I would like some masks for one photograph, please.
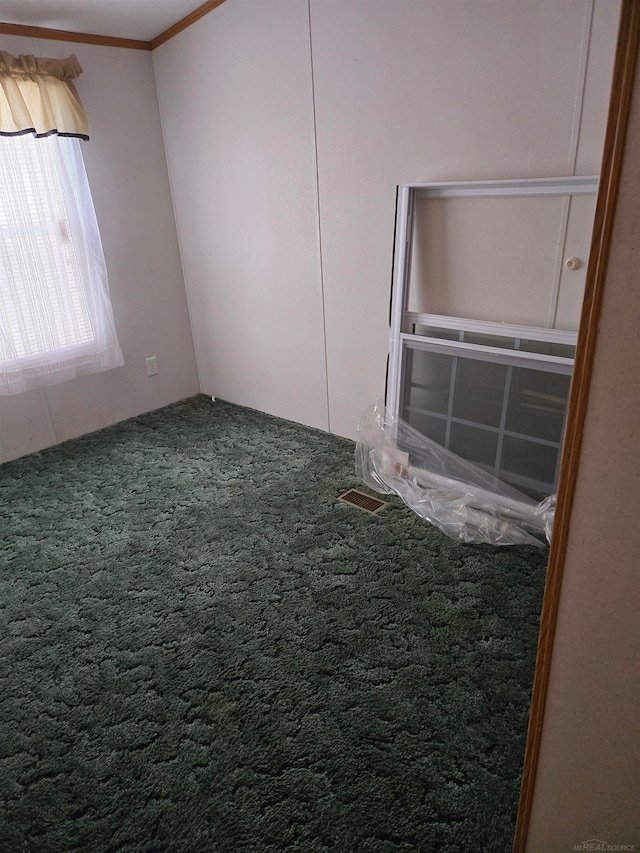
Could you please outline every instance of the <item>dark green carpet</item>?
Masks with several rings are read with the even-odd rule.
[[[395,500],[376,518],[334,501],[337,494],[354,483],[352,443],[246,409],[198,397],[0,467],[0,797],[0,851],[95,852],[106,851],[225,851],[339,851],[509,851],[513,832],[546,555],[532,548],[497,549],[454,544]]]

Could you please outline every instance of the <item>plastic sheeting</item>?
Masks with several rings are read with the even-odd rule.
[[[395,493],[422,518],[434,525],[453,540],[472,544],[511,545],[525,544],[543,547],[545,534],[550,541],[556,497],[551,496],[538,504],[532,499],[426,437],[404,421],[394,417],[379,400],[359,418],[356,452],[356,473],[368,487],[382,494]]]

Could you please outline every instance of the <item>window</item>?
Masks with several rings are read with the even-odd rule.
[[[588,248],[589,231],[576,225],[569,238],[569,215],[577,200],[595,196],[598,180],[592,176],[509,180],[411,184],[399,186],[397,199],[386,404],[392,418],[400,418],[423,435],[497,479],[539,501],[556,490],[577,333],[556,326],[570,326],[578,319],[580,287],[564,287],[566,299],[562,303],[563,254],[571,239]],[[456,307],[468,309],[471,317],[462,317]],[[545,241],[540,249],[535,243],[540,234]],[[479,319],[495,312],[495,320]]]
[[[531,497],[540,500],[555,491],[575,347],[576,333],[513,326],[453,318],[407,313],[412,332],[404,335],[399,411],[402,418],[421,433]]]
[[[0,260],[0,369],[4,378],[1,393],[13,393],[122,364],[106,290],[106,268],[78,140],[54,135],[40,139],[26,135],[0,138]]]
[[[15,394],[124,364],[117,340],[108,291],[106,266],[78,137],[87,139],[84,126],[80,123],[77,96],[66,78],[81,73],[75,57],[63,61],[16,57],[0,52],[0,103],[3,125],[0,131],[0,394]],[[42,117],[43,105],[68,106],[68,101],[75,105],[70,119],[58,114]],[[27,112],[22,129],[4,124]],[[63,127],[64,120],[76,122],[72,127]],[[46,85],[51,90],[47,96],[40,96]],[[52,76],[53,71],[65,80]]]

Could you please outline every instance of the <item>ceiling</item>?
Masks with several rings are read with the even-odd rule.
[[[0,22],[35,26],[116,37],[149,41],[163,32],[202,4],[203,0],[0,0]]]

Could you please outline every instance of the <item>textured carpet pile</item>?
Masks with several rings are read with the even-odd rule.
[[[443,851],[508,851],[511,847],[523,753],[546,555],[528,547],[503,549],[457,545],[394,500],[375,517],[336,502],[336,495],[355,485],[352,443],[308,428],[200,396],[0,467],[0,851],[44,853],[120,851],[202,853]]]

